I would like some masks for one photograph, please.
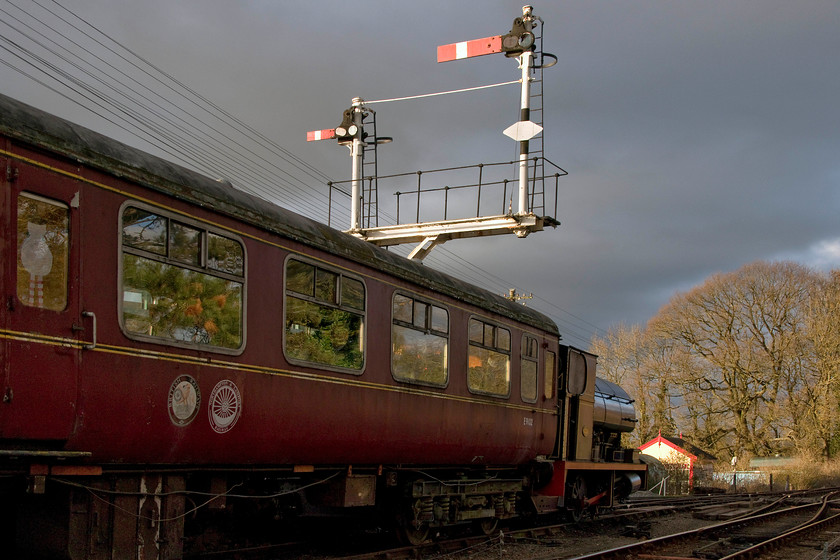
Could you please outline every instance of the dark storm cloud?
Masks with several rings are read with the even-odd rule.
[[[685,290],[714,272],[734,269],[758,259],[789,258],[826,267],[840,266],[838,218],[840,167],[840,34],[836,32],[840,3],[807,1],[606,2],[589,0],[535,3],[533,12],[545,19],[545,49],[557,55],[559,64],[545,72],[547,157],[571,172],[561,183],[560,228],[520,240],[505,237],[449,243],[427,259],[428,266],[443,266],[461,255],[492,274],[489,285],[533,292],[541,299],[528,304],[543,308],[574,333],[572,342],[584,344],[597,327],[647,321],[676,290]],[[331,143],[305,144],[306,130],[335,127],[354,96],[382,99],[502,82],[519,77],[515,63],[498,55],[436,65],[436,45],[505,33],[523,4],[509,1],[424,2],[148,1],[142,3],[64,0],[63,4],[334,178],[349,176],[347,151]],[[479,92],[375,106],[379,133],[396,138],[380,155],[385,173],[513,159],[517,146],[500,132],[519,117],[517,85]],[[91,119],[2,69],[0,90],[49,110],[70,111],[73,119],[87,124]]]

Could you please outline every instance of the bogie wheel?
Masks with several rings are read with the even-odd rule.
[[[429,523],[423,522],[419,523],[416,527],[414,523],[410,522],[400,526],[400,535],[406,544],[417,546],[429,541],[430,531]]]
[[[398,525],[397,529],[398,535],[401,541],[408,545],[417,546],[424,543],[429,540],[431,530],[427,521],[421,521],[418,517],[420,513],[422,505],[419,500],[405,509],[403,514],[398,516]]]
[[[485,536],[493,536],[499,533],[500,519],[495,517],[491,518],[487,518],[481,519],[476,522],[476,529],[479,534]]]
[[[567,514],[571,521],[577,523],[582,519],[585,510],[586,488],[585,480],[581,476],[577,476],[571,483],[567,485],[566,504]]]

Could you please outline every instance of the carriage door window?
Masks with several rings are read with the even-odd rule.
[[[556,355],[553,351],[545,351],[544,391],[545,399],[548,400],[552,399],[554,395],[555,377]]]
[[[64,310],[67,305],[68,278],[69,230],[69,209],[66,205],[27,193],[21,193],[18,198],[17,229],[17,295],[20,302],[27,306],[57,311]]]
[[[538,346],[537,339],[531,336],[523,335],[522,341],[521,356],[520,384],[521,398],[524,402],[534,403],[537,399],[538,385]]]

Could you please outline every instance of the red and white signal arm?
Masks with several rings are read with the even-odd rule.
[[[439,46],[437,48],[437,62],[443,62],[502,52],[502,38],[499,34],[498,36],[489,37]]]
[[[336,137],[336,133],[335,129],[321,129],[323,130],[309,131],[307,133],[307,141],[316,141],[335,138]]]

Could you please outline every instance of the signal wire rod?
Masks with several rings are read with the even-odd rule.
[[[370,101],[364,101],[366,105],[377,103],[381,103],[422,98],[457,93],[472,91],[520,83],[521,80],[514,80],[512,81],[504,82],[500,83],[474,87],[447,91],[410,96],[404,97]]]

